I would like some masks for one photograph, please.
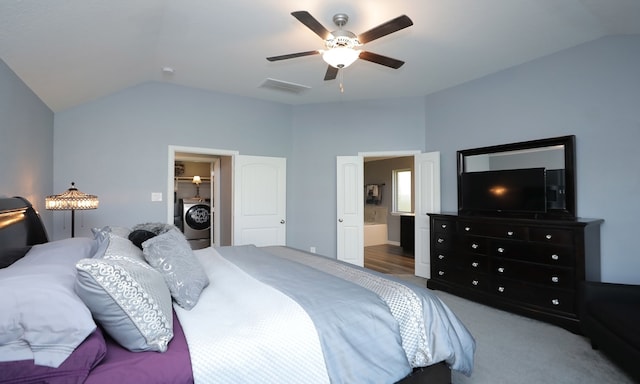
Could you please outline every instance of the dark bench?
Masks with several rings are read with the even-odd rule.
[[[635,381],[640,382],[640,285],[593,282],[582,282],[580,289],[580,321],[582,332],[589,338],[594,349],[599,349],[631,376]]]

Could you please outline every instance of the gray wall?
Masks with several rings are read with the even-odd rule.
[[[336,212],[336,156],[351,156],[363,152],[422,150],[425,142],[425,130],[424,97],[406,98],[300,106],[293,110],[293,148],[292,159],[288,163],[288,177],[290,181],[287,192],[289,201],[287,241],[291,246],[307,250],[314,245],[318,253],[336,258],[337,217]]]
[[[456,150],[572,134],[576,135],[577,156],[577,210],[579,216],[606,219],[602,229],[602,280],[640,283],[640,258],[635,246],[637,235],[635,221],[640,215],[640,205],[637,200],[640,193],[640,172],[638,154],[640,138],[640,35],[604,38],[453,88],[426,97],[427,131],[427,150],[441,150],[442,194],[442,210],[453,211],[457,210],[456,189]]]
[[[53,130],[54,114],[18,77],[1,59],[0,62],[0,196],[10,197],[19,195],[28,199],[40,213],[47,229],[51,235],[52,225],[51,221],[52,213],[44,209],[44,198],[52,193],[53,175]]]
[[[72,180],[82,192],[99,195],[100,205],[98,210],[77,212],[76,231],[78,236],[88,236],[92,227],[108,225],[129,226],[142,222],[167,220],[167,189],[168,146],[172,145],[232,150],[238,150],[240,154],[285,157],[291,156],[291,110],[289,106],[165,84],[147,83],[120,92],[96,101],[56,114],[54,146],[54,190],[63,191]],[[54,218],[54,235],[58,238],[68,236],[69,228],[61,222],[70,218],[58,214]],[[164,202],[151,202],[151,192],[163,192]]]

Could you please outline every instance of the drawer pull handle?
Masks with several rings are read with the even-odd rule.
[[[502,293],[503,292],[505,291],[505,288],[501,286],[499,287],[498,288],[498,292]]]
[[[442,260],[446,257],[444,255],[440,254],[439,253],[438,257],[441,261]]]
[[[514,232],[512,231],[508,231],[507,234],[509,236],[513,236],[514,234]]]
[[[504,253],[505,249],[501,247],[496,250],[500,253]]]
[[[555,254],[554,254],[551,256],[552,260],[556,260],[555,261],[559,260],[559,255]]]
[[[548,240],[551,240],[552,239],[552,235],[550,234],[548,234],[544,237]]]
[[[504,273],[505,269],[504,267],[500,267],[497,269],[499,273]]]
[[[438,238],[437,242],[440,244],[444,243],[444,239],[442,238]]]
[[[477,268],[479,264],[478,262],[472,262],[472,267]]]
[[[447,228],[447,224],[443,224],[442,223],[441,228],[446,229]]]
[[[552,299],[551,301],[553,305],[557,305],[556,306],[560,304],[560,300],[558,299]]]
[[[468,227],[468,226],[463,229],[468,232],[469,231],[471,230],[471,227]]]
[[[557,276],[553,276],[551,279],[552,282],[554,283],[558,283],[559,281],[559,277]]]
[[[445,272],[443,271],[438,271],[438,275],[440,276],[444,276],[445,274]]]
[[[472,285],[477,286],[479,283],[479,281],[477,280],[473,280],[472,283]]]
[[[474,249],[476,249],[480,246],[478,244],[474,243],[473,243],[471,247]]]

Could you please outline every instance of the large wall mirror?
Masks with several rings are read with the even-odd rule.
[[[504,216],[520,216],[540,218],[576,218],[575,161],[575,135],[567,136],[463,150],[458,151],[458,206],[460,214],[492,214]],[[506,191],[513,191],[510,196]]]

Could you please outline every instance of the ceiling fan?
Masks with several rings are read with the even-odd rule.
[[[332,80],[336,78],[339,70],[347,67],[359,58],[368,61],[395,69],[399,68],[405,63],[403,61],[362,50],[357,49],[367,43],[413,25],[412,21],[408,16],[403,15],[388,21],[357,36],[353,32],[341,29],[348,22],[348,15],[341,13],[334,15],[333,22],[338,26],[338,30],[330,32],[307,11],[297,11],[290,14],[293,16],[324,40],[326,49],[301,52],[277,56],[267,57],[267,61],[276,61],[312,55],[322,54],[323,60],[329,64],[325,75],[324,80]]]

